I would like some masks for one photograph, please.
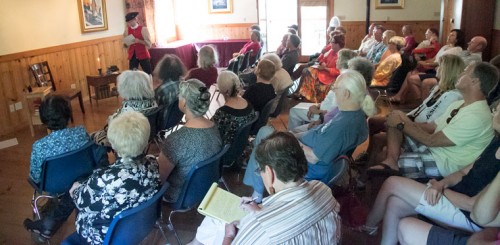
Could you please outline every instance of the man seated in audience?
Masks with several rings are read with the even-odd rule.
[[[474,204],[471,212],[461,210],[469,220],[471,220],[476,224],[484,227],[484,229],[471,235],[461,230],[451,229],[444,228],[436,225],[432,225],[428,223],[412,217],[408,217],[401,220],[398,227],[398,239],[401,244],[419,244],[416,242],[420,241],[420,244],[455,244],[459,245],[472,244],[491,244],[500,241],[499,231],[500,223],[500,171],[485,174],[489,178],[496,173],[494,180],[480,193],[475,196],[476,200]],[[497,162],[491,164],[490,168],[484,167],[488,170],[495,165],[499,165],[499,159],[493,159]],[[422,237],[427,237],[427,241],[423,240]],[[498,152],[498,148],[492,149]],[[489,157],[493,158],[494,153]],[[482,178],[481,175],[476,177]],[[462,183],[462,188],[465,186]],[[476,184],[476,182],[470,184]]]
[[[423,241],[423,237],[427,237],[427,244],[449,244],[439,240],[439,229],[433,228],[429,225],[423,224],[412,219],[408,220],[401,220],[402,218],[418,214],[423,215],[439,224],[470,232],[475,232],[482,229],[478,224],[471,220],[470,214],[478,193],[491,183],[500,170],[500,159],[498,155],[500,144],[500,139],[496,136],[486,148],[475,162],[447,176],[440,181],[432,179],[426,185],[407,178],[393,176],[386,180],[380,189],[373,207],[369,214],[365,225],[361,227],[362,231],[372,235],[376,233],[379,223],[383,221],[381,244],[396,244],[399,239],[404,244],[410,241],[414,242]],[[492,122],[496,132],[500,132],[500,113],[495,112]]]
[[[243,95],[243,98],[247,100],[253,106],[255,111],[260,113],[268,101],[275,99],[276,95],[273,85],[272,86],[271,81],[275,75],[276,71],[275,64],[268,60],[262,59],[258,64],[255,70],[255,73],[257,77],[257,82],[248,88]]]
[[[292,33],[287,33],[285,34],[284,34],[280,43],[280,44],[276,50],[275,54],[276,53],[280,58],[282,56],[285,51],[288,38],[291,34]]]
[[[488,63],[475,63],[467,67],[459,79],[455,86],[463,96],[463,100],[456,101],[449,106],[445,113],[431,123],[415,123],[404,113],[400,111],[393,111],[388,117],[386,123],[388,130],[388,143],[385,158],[382,162],[370,168],[369,172],[381,172],[385,174],[399,174],[399,169],[404,176],[415,178],[446,176],[460,169],[477,158],[487,145],[493,136],[493,130],[491,124],[491,114],[485,99],[498,80],[498,70]],[[401,146],[404,139],[406,152],[401,153]],[[373,152],[381,152],[376,150]]]
[[[382,35],[385,30],[386,30],[383,26],[379,25],[374,27],[373,36],[376,42],[370,49],[367,54],[366,57],[368,59],[374,64],[378,64],[380,60],[382,55],[385,51],[387,47],[383,42]]]
[[[411,55],[411,54],[413,50],[417,45],[416,41],[413,35],[413,31],[410,25],[404,25],[402,28],[402,33],[404,37],[405,41],[405,48],[404,46],[401,50],[403,53],[403,55]]]
[[[372,47],[372,46],[376,44],[377,42],[374,37],[373,34],[374,29],[377,24],[375,23],[373,23],[369,26],[368,33],[363,39],[358,49],[360,56],[366,56],[369,51]]]
[[[482,52],[487,46],[487,41],[484,37],[480,36],[476,36],[472,38],[468,44],[467,50],[463,51],[460,56],[462,58],[466,65],[468,65],[474,62],[481,62],[482,60]]]

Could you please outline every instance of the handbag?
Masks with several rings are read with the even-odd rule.
[[[356,228],[365,224],[368,214],[369,210],[367,205],[363,202],[360,199],[356,194],[356,179],[352,175],[350,167],[351,165],[349,163],[348,175],[349,173],[349,179],[347,187],[343,187],[335,186],[332,191],[336,200],[340,205],[340,210],[339,214],[341,218],[344,225],[351,228]],[[350,158],[349,161],[351,163]]]

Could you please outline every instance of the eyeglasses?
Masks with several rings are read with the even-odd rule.
[[[447,124],[451,123],[450,122],[456,115],[459,111],[460,109],[460,107],[451,111],[450,116],[446,121]]]

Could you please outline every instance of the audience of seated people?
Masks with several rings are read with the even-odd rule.
[[[275,99],[276,95],[274,88],[271,82],[276,72],[275,64],[268,60],[262,59],[258,64],[255,70],[255,73],[257,77],[257,82],[249,87],[244,93],[242,97],[251,103],[255,111],[260,113],[268,101]]]
[[[407,56],[411,55],[413,50],[417,45],[417,43],[414,36],[413,35],[413,31],[411,25],[404,25],[402,28],[402,34],[405,40],[405,46],[400,50],[403,52],[402,55],[407,55]]]
[[[241,88],[240,79],[232,71],[222,71],[217,80],[217,85],[221,94],[223,95],[225,103],[222,107],[218,108],[211,120],[217,125],[223,144],[233,144],[233,140],[239,128],[251,121],[256,116],[252,105],[242,98],[239,93]]]
[[[206,217],[197,229],[196,238],[189,244],[193,245],[204,244],[292,244],[339,244],[341,235],[341,222],[338,214],[340,206],[332,195],[331,190],[321,182],[313,180],[307,181],[305,176],[308,171],[307,160],[298,141],[292,134],[285,132],[277,132],[264,139],[256,148],[256,157],[258,164],[258,172],[251,171],[253,175],[260,175],[270,196],[262,200],[262,204],[258,204],[250,197],[242,197],[240,207],[249,213],[240,220],[226,225],[222,222]]]
[[[222,147],[222,141],[216,124],[204,117],[210,105],[210,94],[204,84],[200,81],[196,79],[191,79],[180,83],[179,92],[179,108],[185,115],[186,122],[183,127],[167,136],[161,143],[161,151],[158,160],[160,167],[160,174],[162,179],[166,179],[170,185],[163,199],[168,202],[176,202],[185,181],[185,178],[193,166],[199,162],[207,159],[219,152]]]
[[[101,130],[92,133],[91,138],[98,144],[108,147],[110,146],[107,136],[107,132],[108,124],[121,113],[129,111],[137,111],[147,115],[158,107],[158,105],[155,99],[155,94],[150,76],[142,71],[123,71],[117,78],[117,89],[120,97],[123,99],[121,107],[113,114],[108,119],[106,126]]]
[[[401,65],[402,61],[400,52],[401,48],[405,45],[403,37],[395,36],[388,41],[388,48],[385,54],[390,54],[382,58],[374,73],[373,78],[370,85],[372,87],[385,87],[387,86],[394,71]]]
[[[385,159],[369,170],[373,172],[382,172],[393,174],[402,173],[405,177],[418,178],[446,176],[464,167],[478,157],[493,137],[493,130],[491,124],[491,113],[485,98],[497,83],[498,79],[498,70],[489,63],[482,63],[473,63],[467,67],[458,80],[455,86],[461,94],[463,99],[452,103],[441,116],[437,118],[434,122],[420,123],[412,121],[406,114],[400,111],[392,111],[386,121],[388,134],[387,151],[381,153]],[[400,151],[403,142],[405,151]],[[381,152],[375,148],[373,152]]]
[[[374,103],[367,91],[366,82],[362,75],[358,72],[353,70],[346,70],[339,76],[337,81],[332,89],[335,93],[335,97],[338,105],[338,111],[331,120],[311,129],[307,131],[296,135],[305,154],[308,164],[308,170],[305,176],[305,180],[319,180],[326,183],[334,176],[332,161],[339,156],[346,153],[351,150],[355,149],[358,145],[365,141],[368,135],[368,126],[366,120],[366,116],[372,116],[375,111]],[[264,190],[261,178],[252,173],[257,169],[257,163],[251,154],[243,181],[254,189],[254,197],[261,198]],[[273,129],[269,126],[265,126],[260,129],[256,139],[257,141],[272,133]]]
[[[273,53],[268,53],[262,56],[261,60],[267,60],[272,62],[275,66],[275,74],[270,82],[271,82],[276,94],[280,94],[288,87],[292,84],[292,80],[290,76],[287,71],[283,68],[282,59],[279,58],[279,56]],[[246,82],[246,87],[254,85],[257,81],[257,76],[254,70],[249,73],[244,73],[239,75],[239,77],[245,84]]]
[[[436,74],[439,79],[439,84],[433,88],[430,94],[419,106],[408,113],[407,116],[413,121],[417,123],[429,123],[434,121],[445,112],[449,105],[454,102],[463,98],[459,91],[455,88],[455,84],[465,67],[464,63],[458,56],[450,54],[444,54],[439,60],[439,66],[438,73]],[[369,140],[367,151],[370,157],[368,162],[375,162],[376,160],[373,147],[377,145],[379,148],[385,145],[385,134],[377,135],[375,138],[374,135],[386,130],[385,121],[385,117],[379,116],[375,116],[368,119],[369,127],[370,131]]]
[[[163,106],[165,107],[169,105],[176,100],[177,100],[179,92],[179,84],[186,71],[185,67],[181,60],[176,55],[170,54],[166,54],[158,63],[155,68],[153,72],[153,78],[161,83],[155,90],[155,97],[159,106]]]
[[[451,237],[440,228],[411,219],[402,219],[409,216],[420,214],[441,225],[469,232],[478,232],[484,228],[472,220],[470,214],[477,199],[478,194],[493,181],[500,171],[500,162],[499,151],[500,141],[498,137],[494,137],[483,151],[479,149],[480,156],[464,167],[452,172],[441,180],[431,179],[426,185],[407,178],[392,176],[384,182],[378,194],[374,205],[367,218],[366,224],[360,229],[370,234],[375,234],[379,224],[383,219],[381,244],[397,244],[398,240],[404,244],[411,242],[411,244],[450,244],[454,241],[447,240]],[[494,117],[489,119],[498,134],[500,131],[500,113],[495,112]],[[498,206],[496,208],[494,219],[498,213]],[[466,153],[477,153],[478,149]]]
[[[330,88],[340,73],[336,66],[338,55],[338,51],[344,47],[345,43],[345,37],[339,32],[332,32],[330,40],[331,49],[324,54],[321,54],[317,60],[318,64],[303,70],[298,87],[295,93],[295,97],[304,97],[306,100],[317,103],[322,102]]]
[[[39,108],[40,118],[42,122],[50,132],[48,135],[36,141],[33,145],[31,154],[29,178],[36,183],[42,182],[42,164],[47,158],[56,156],[79,149],[89,142],[91,139],[83,126],[67,127],[72,113],[69,101],[65,98],[59,95],[48,95],[42,102]],[[75,206],[68,193],[66,193],[57,200],[51,199],[40,209],[41,213],[42,219],[34,221],[27,219],[23,223],[27,230],[34,232],[45,238],[50,238],[68,218],[71,214]],[[107,164],[107,155],[105,149],[99,153],[95,152],[102,160],[98,164],[103,166]]]
[[[209,45],[205,45],[199,50],[198,55],[197,64],[198,68],[193,68],[189,70],[185,78],[187,80],[192,78],[197,79],[205,83],[208,88],[212,85],[216,83],[218,72],[217,68],[215,66],[218,62],[218,55],[214,48]]]
[[[108,167],[95,170],[88,179],[75,182],[70,190],[70,194],[78,211],[76,219],[76,229],[81,241],[91,244],[102,244],[108,229],[114,217],[123,211],[135,207],[151,198],[161,188],[162,182],[159,171],[159,166],[154,157],[146,157],[143,152],[147,145],[150,134],[150,125],[148,120],[143,114],[133,111],[129,111],[120,114],[109,123],[108,138],[111,146],[118,156],[117,160]]]

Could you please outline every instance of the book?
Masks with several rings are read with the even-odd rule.
[[[128,46],[132,45],[134,43],[135,39],[135,37],[134,36],[130,34],[131,35],[126,36],[123,40],[124,43]]]
[[[240,207],[240,202],[241,198],[233,194],[218,187],[217,183],[213,183],[211,187],[205,196],[198,208],[198,212],[203,215],[214,218],[225,223],[230,223],[239,220],[247,214]]]

